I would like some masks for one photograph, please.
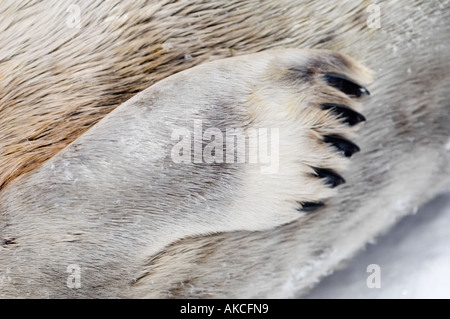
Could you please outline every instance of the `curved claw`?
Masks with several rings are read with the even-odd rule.
[[[343,122],[351,126],[353,126],[361,122],[367,121],[366,120],[366,119],[363,115],[344,105],[328,103],[324,104],[321,105],[321,106],[323,110],[328,110],[330,109],[334,114],[343,119]]]
[[[298,211],[305,212],[309,212],[314,211],[324,206],[325,204],[321,202],[300,202],[301,207],[297,209]]]
[[[332,170],[330,169],[318,168],[314,168],[315,174],[318,178],[322,178],[324,179],[326,184],[333,188],[338,186],[346,182],[344,178]]]
[[[366,95],[370,95],[370,92],[364,87],[345,77],[345,76],[334,74],[325,74],[324,76],[329,85],[330,85],[341,91],[346,94],[351,96],[360,97],[364,94]]]
[[[360,151],[360,149],[357,145],[350,141],[346,139],[339,136],[333,135],[328,135],[324,137],[324,142],[332,144],[334,146],[343,153],[346,157],[350,157],[355,153]]]

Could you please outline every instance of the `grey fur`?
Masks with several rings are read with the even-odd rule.
[[[327,207],[316,214],[279,226],[292,219],[287,207],[280,207],[280,212],[273,212],[274,224],[265,226],[246,223],[245,214],[257,214],[252,211],[226,211],[228,198],[238,202],[242,197],[241,186],[250,175],[240,166],[174,166],[166,157],[173,143],[170,139],[171,128],[183,120],[205,115],[197,112],[212,105],[213,109],[206,116],[212,125],[221,127],[220,119],[225,116],[223,101],[238,105],[247,93],[221,79],[225,78],[233,84],[246,80],[241,75],[258,78],[255,69],[225,68],[234,64],[223,60],[197,67],[162,81],[126,102],[40,168],[18,178],[2,191],[0,202],[0,238],[4,239],[0,254],[0,294],[5,297],[292,297],[302,293],[381,232],[386,230],[397,220],[441,191],[450,180],[450,155],[449,151],[450,125],[448,39],[448,1],[432,2],[416,1],[412,4],[382,3],[382,29],[367,30],[364,19],[345,6],[330,13],[325,9],[322,20],[332,20],[338,12],[347,13],[351,23],[340,16],[338,31],[321,41],[319,24],[301,26],[305,33],[292,31],[293,40],[273,44],[278,47],[323,46],[349,54],[376,71],[375,81],[370,87],[371,97],[363,102],[368,121],[358,133],[356,140],[363,150],[352,158],[351,169],[344,174],[347,181],[327,203]],[[82,289],[69,289],[66,285],[68,264],[81,264]],[[226,124],[249,120],[236,110]],[[209,70],[217,80],[203,82],[199,75]],[[328,6],[302,1],[304,8]],[[299,82],[307,89],[318,88],[307,82]],[[347,165],[334,157],[338,167]],[[267,55],[276,58],[278,53],[268,51]],[[288,2],[276,2],[281,9]],[[196,106],[182,104],[196,100]],[[274,85],[274,93],[284,89]],[[260,196],[270,198],[271,192]],[[349,24],[358,28],[346,29]],[[193,193],[199,198],[186,196]]]

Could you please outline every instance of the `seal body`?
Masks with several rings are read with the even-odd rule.
[[[379,28],[369,22],[378,15],[363,1],[348,1],[338,5],[319,1],[278,1],[269,3],[254,1],[102,2],[71,4],[49,1],[24,5],[8,2],[0,4],[2,15],[2,58],[0,62],[0,237],[3,242],[0,255],[1,296],[12,297],[291,297],[299,295],[397,220],[444,189],[449,180],[450,106],[448,102],[448,1],[430,3],[421,1],[379,4]],[[237,164],[175,163],[170,155],[175,143],[171,135],[178,127],[194,133],[194,120],[204,120],[204,128],[280,128],[278,172],[262,175],[259,167]],[[354,120],[361,111],[368,121],[353,126],[342,121],[343,107],[324,110],[324,105],[343,105]],[[350,83],[367,86],[372,96],[356,97],[348,89]],[[74,264],[79,268],[80,287],[71,287],[66,281]],[[320,202],[326,205],[310,214],[304,209]],[[362,150],[350,158],[346,153],[353,144]],[[345,138],[343,155],[335,137]],[[345,176],[345,185],[340,182],[331,172]],[[330,75],[352,80],[330,80]]]

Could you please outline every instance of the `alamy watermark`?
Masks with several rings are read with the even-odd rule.
[[[81,267],[77,264],[70,264],[69,266],[68,264],[66,271],[69,275],[66,282],[68,288],[73,289],[77,289],[81,288]]]
[[[367,27],[373,29],[380,29],[381,27],[381,10],[380,5],[376,4],[371,4],[366,8],[366,12],[370,13],[367,19]]]
[[[75,4],[71,4],[67,9],[66,11],[68,14],[68,16],[66,20],[66,24],[69,28],[73,28],[80,29],[81,27],[81,7]]]
[[[366,283],[367,287],[372,289],[375,288],[381,288],[381,268],[379,265],[375,264],[370,264],[369,266],[368,264],[366,271],[367,273],[371,273],[372,274],[367,277]]]
[[[278,172],[279,164],[279,128],[248,128],[245,130],[237,128],[226,128],[224,132],[218,128],[210,127],[204,130],[202,120],[195,120],[194,123],[193,135],[188,128],[177,128],[172,131],[171,139],[178,142],[174,145],[171,151],[171,158],[173,162],[179,164],[183,163],[206,164],[237,163],[262,164],[260,170],[262,174],[273,174]]]

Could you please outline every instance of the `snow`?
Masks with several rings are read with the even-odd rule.
[[[439,196],[418,210],[417,214],[411,215],[404,218],[387,234],[379,238],[376,244],[372,244],[350,261],[346,267],[323,279],[317,287],[306,298],[450,298],[450,193]],[[369,275],[366,270],[369,264],[376,264],[380,266],[381,272],[381,288],[368,288],[366,282]]]

